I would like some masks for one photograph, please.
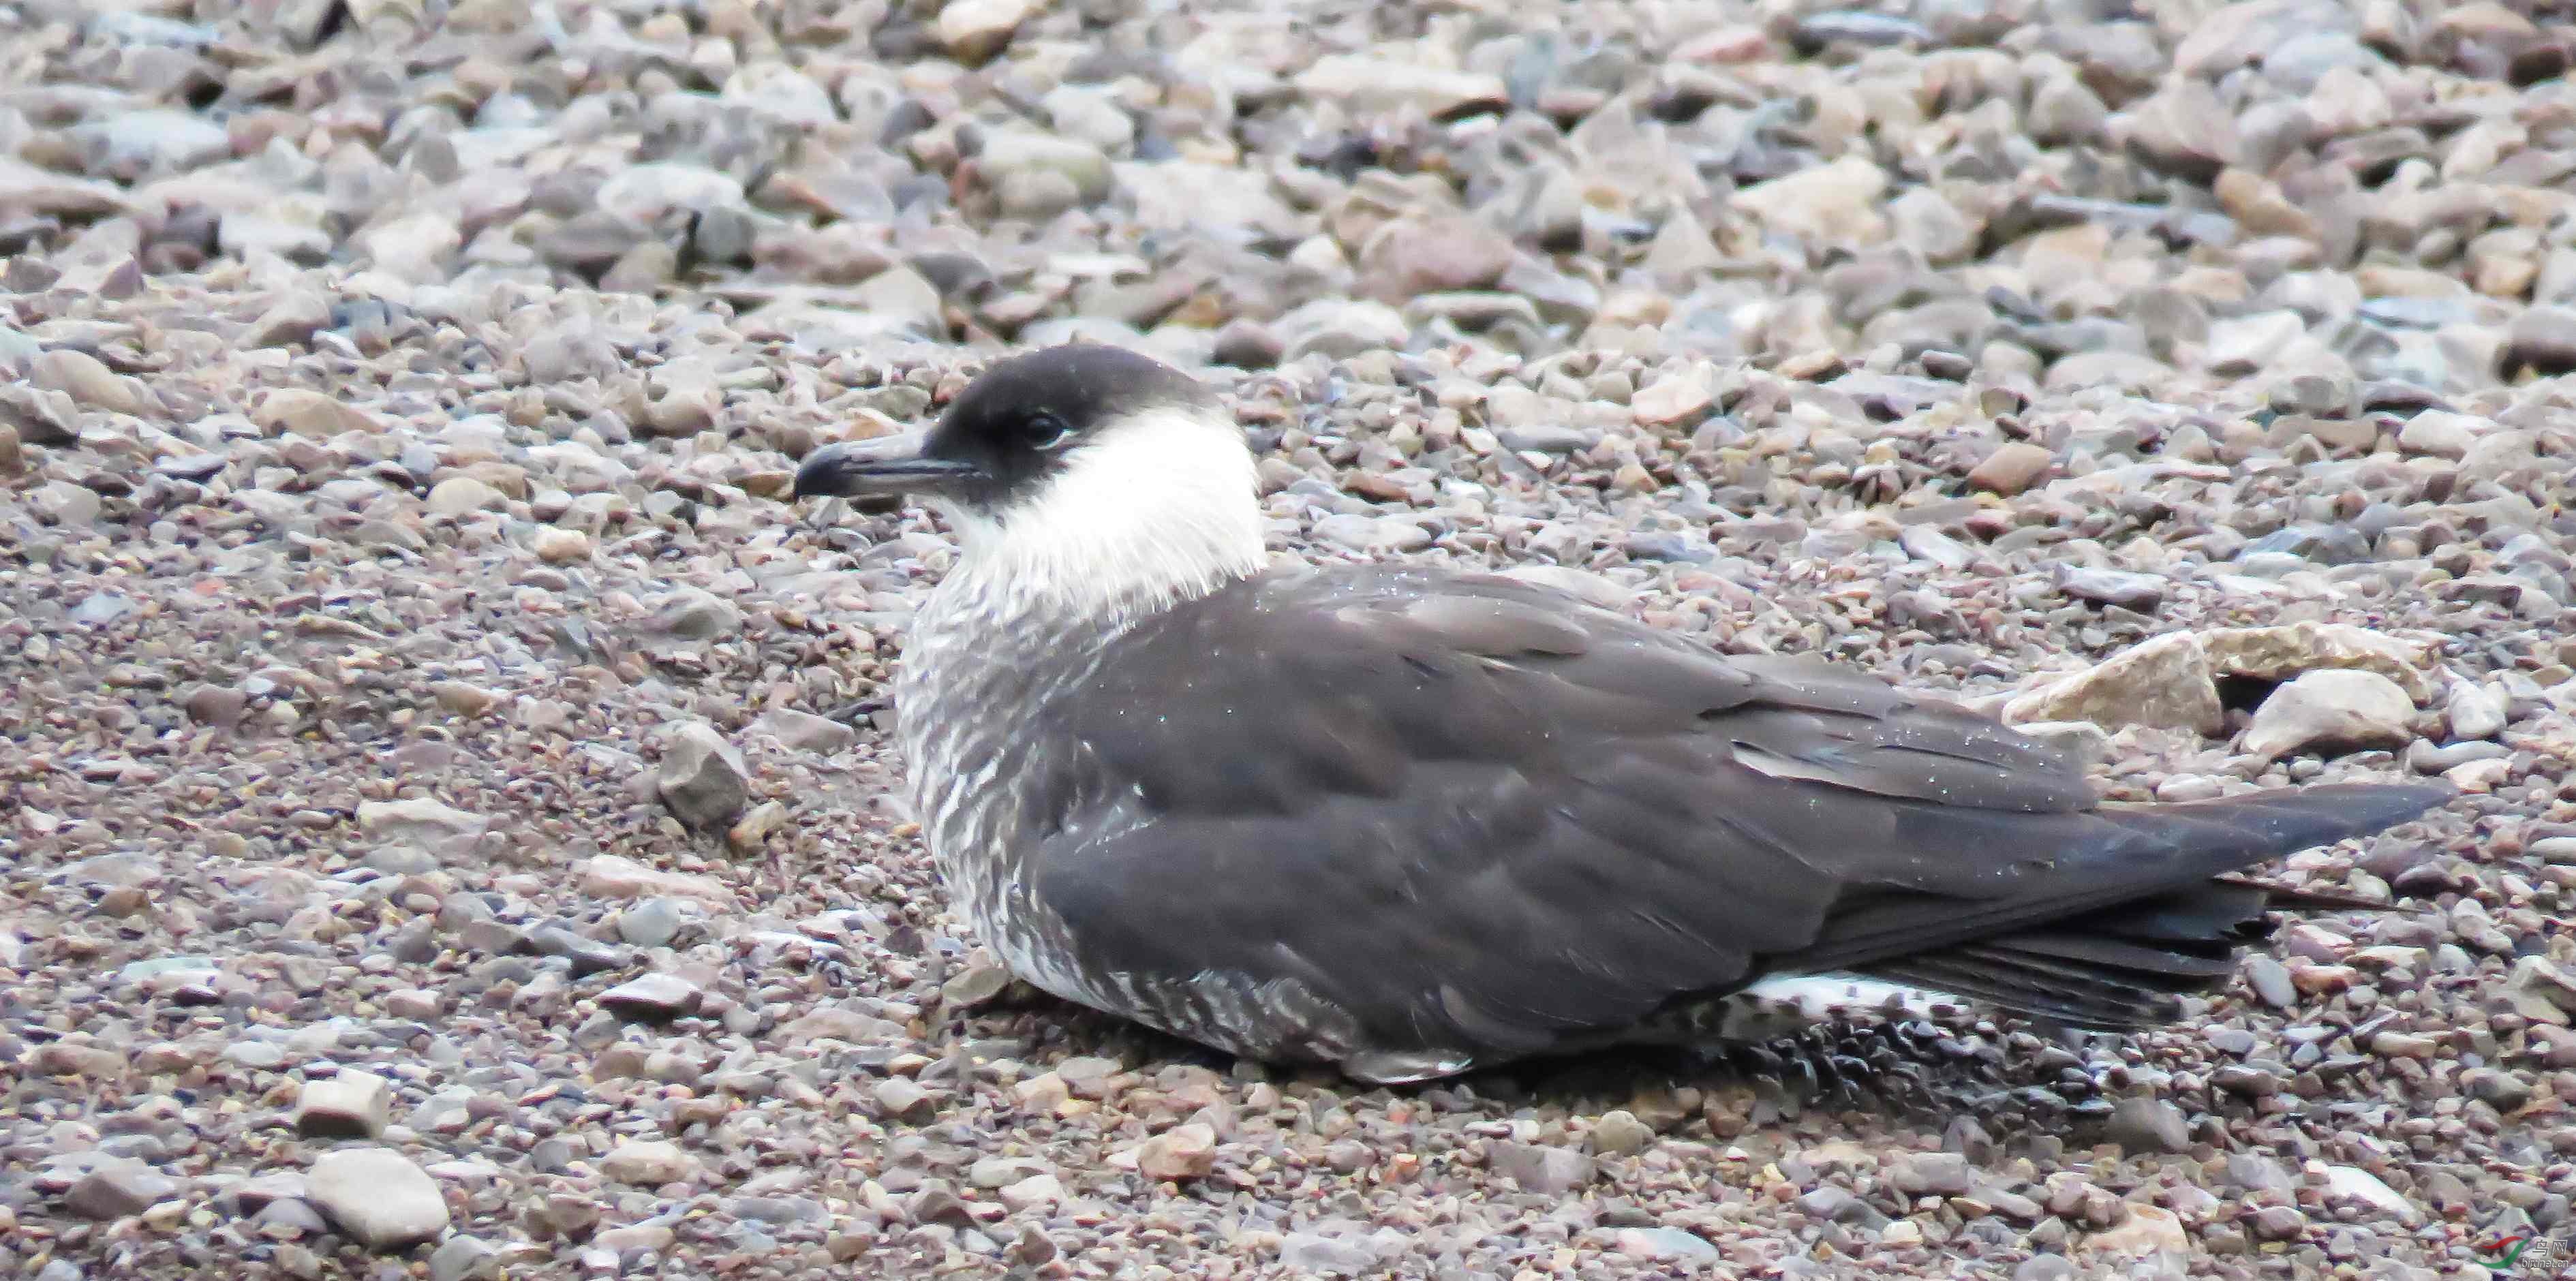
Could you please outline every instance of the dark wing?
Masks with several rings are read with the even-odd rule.
[[[1518,580],[1369,566],[1254,581],[1144,623],[1093,684],[1055,709],[1055,729],[1087,744],[1097,804],[1070,812],[1034,861],[1031,884],[1101,969],[1174,977],[1221,970],[1258,982],[1292,978],[1354,1019],[1372,1044],[1514,1055],[1633,1024],[1673,998],[1725,991],[1769,972],[1874,971],[2081,1022],[2111,1022],[2127,995],[2067,996],[2071,974],[2155,992],[2228,956],[2244,903],[2199,898],[2208,878],[2276,853],[2388,825],[2436,799],[2426,788],[2398,796],[2100,810],[2080,768],[1987,717],[1906,696],[1865,673],[1804,659],[1730,657]],[[2086,914],[2135,902],[2136,920],[2088,920]]]

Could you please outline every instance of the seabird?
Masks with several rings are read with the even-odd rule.
[[[1420,1081],[1531,1056],[1653,1040],[1758,1041],[1791,1022],[1975,1005],[2080,1029],[2123,1031],[2179,1017],[2178,995],[2221,985],[2279,907],[2356,906],[2231,879],[2250,864],[2403,823],[2454,794],[2444,783],[2312,786],[2178,804],[2104,804],[2070,757],[1987,716],[1906,693],[1856,668],[1803,657],[1733,656],[1521,579],[1416,565],[1272,563],[1246,435],[1209,386],[1149,358],[1104,345],[1040,348],[989,366],[926,431],[819,447],[800,463],[794,495],[916,499],[942,515],[960,544],[957,560],[914,617],[896,681],[897,737],[923,836],[957,909],[1017,976],[1048,993],[1243,1057],[1330,1066],[1368,1083]]]

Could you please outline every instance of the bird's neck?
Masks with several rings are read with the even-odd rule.
[[[1135,431],[1076,460],[1038,493],[999,514],[955,509],[944,512],[960,541],[960,557],[940,590],[943,603],[996,620],[1039,613],[1061,620],[1086,620],[1110,629],[1257,574],[1269,564],[1252,458],[1238,442],[1198,427],[1157,437]]]

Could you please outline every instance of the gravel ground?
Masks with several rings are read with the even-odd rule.
[[[0,1274],[106,1277],[1306,1276],[2478,1276],[2476,1244],[2518,1230],[2576,1240],[2576,893],[2576,513],[2576,104],[2565,6],[2392,0],[1923,0],[1872,10],[1655,3],[1231,6],[1204,2],[378,0],[0,4],[0,680]],[[781,503],[802,452],[922,416],[995,351],[1074,338],[1139,344],[1230,386],[1255,432],[1281,551],[1513,566],[1733,649],[1824,651],[1993,709],[2094,754],[2112,796],[2189,798],[2290,781],[2446,772],[2465,795],[2421,825],[2290,860],[2280,879],[2406,906],[2309,918],[2180,1026],[2106,1045],[1988,1024],[1915,1047],[1922,1087],[1833,1094],[1796,1085],[1821,1053],[1554,1064],[1399,1092],[1263,1072],[1024,995],[948,919],[898,799],[880,691],[911,607],[951,554],[928,523]]]

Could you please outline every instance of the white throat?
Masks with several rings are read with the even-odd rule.
[[[945,502],[939,509],[960,540],[960,558],[941,589],[964,602],[1004,612],[1038,609],[1118,622],[1205,594],[1263,569],[1267,563],[1253,456],[1230,424],[1212,423],[1181,408],[1161,408],[1105,425],[1065,457],[1063,468],[1034,495],[996,515]]]

